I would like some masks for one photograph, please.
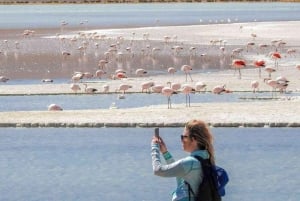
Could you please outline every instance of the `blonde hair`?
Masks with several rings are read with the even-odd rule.
[[[211,164],[215,164],[215,160],[213,142],[213,136],[209,129],[208,125],[203,121],[199,120],[190,120],[185,124],[185,128],[188,130],[190,138],[192,138],[197,141],[198,147],[200,149],[204,149],[208,151],[210,158],[209,157]]]

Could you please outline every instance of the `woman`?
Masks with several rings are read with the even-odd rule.
[[[183,134],[181,135],[181,139],[183,150],[190,153],[190,155],[177,161],[174,160],[172,156],[168,151],[166,146],[162,138],[153,136],[151,147],[152,147],[152,163],[154,174],[158,176],[167,177],[176,177],[177,187],[175,191],[173,192],[172,201],[194,201],[194,196],[189,190],[187,183],[189,184],[195,194],[197,194],[197,190],[199,185],[202,180],[202,169],[200,164],[198,160],[194,156],[198,155],[205,159],[209,159],[213,165],[215,163],[213,143],[213,137],[206,123],[200,120],[192,120],[186,123]],[[167,164],[168,165],[162,165],[160,157],[160,152],[161,152]]]

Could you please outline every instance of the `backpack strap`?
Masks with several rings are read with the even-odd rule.
[[[186,181],[183,182],[187,185],[189,194],[189,201],[191,200],[191,192],[194,197],[197,195],[195,193],[188,182]],[[200,163],[202,166],[202,161],[204,160],[206,159],[204,159],[200,156],[196,156],[198,155],[194,156],[191,156],[197,159]],[[203,171],[203,168],[202,169]]]

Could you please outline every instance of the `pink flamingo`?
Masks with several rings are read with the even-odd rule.
[[[192,67],[188,65],[184,65],[181,67],[181,71],[183,71],[185,73],[186,77],[186,82],[187,80],[187,79],[188,74],[191,80],[192,81],[193,81],[191,76],[190,72],[192,69]]]
[[[166,83],[170,85],[169,86],[172,90],[177,91],[181,88],[181,84],[180,83],[176,83],[168,82]]]
[[[99,78],[100,80],[102,77],[103,76],[107,73],[105,71],[100,69],[101,70],[97,70],[95,73],[95,77]]]
[[[104,67],[105,69],[107,62],[108,64],[108,61],[104,59],[100,59],[102,60],[99,60],[98,65],[99,68],[103,70],[104,70]]]
[[[118,89],[116,90],[121,91],[123,91],[123,94],[125,94],[125,91],[130,90],[128,89],[132,88],[132,86],[128,84],[120,84]]]
[[[197,82],[195,85],[195,90],[201,92],[202,90],[206,91],[206,87],[207,85],[203,82]]]
[[[153,87],[151,88],[154,93],[161,93],[163,88],[165,87],[162,85],[153,85],[155,86],[151,86]]]
[[[220,94],[224,92],[225,93],[230,93],[232,92],[224,87],[226,87],[225,83],[224,85],[219,85],[214,87],[212,91],[212,93],[216,94]]]
[[[195,89],[191,86],[187,84],[184,84],[182,87],[182,93],[184,93],[186,97],[186,107],[190,107],[190,94],[195,92]]]
[[[147,75],[147,71],[144,69],[140,68],[135,71],[135,72],[137,76],[141,77],[145,75],[146,73]]]
[[[73,83],[70,85],[70,89],[74,92],[76,93],[81,90],[80,86],[77,84]]]
[[[258,60],[254,61],[254,66],[259,69],[259,78],[261,78],[261,68],[265,67],[265,61],[263,60]]]
[[[171,98],[172,94],[176,93],[173,91],[175,90],[173,90],[169,87],[166,87],[162,88],[162,89],[161,93],[165,96],[167,96],[168,104],[168,109],[172,108],[171,105]]]
[[[279,64],[278,60],[282,59],[281,58],[281,54],[278,52],[271,52],[270,55],[273,60],[274,58],[275,64],[274,63],[275,67],[276,68],[278,69]]]
[[[167,71],[168,71],[168,73],[173,75],[174,73],[175,75],[176,69],[173,67],[169,67]]]
[[[244,68],[246,66],[246,62],[243,60],[235,59],[237,60],[233,60],[232,65],[235,69],[235,70],[238,69],[239,73],[239,79],[241,79],[241,68]]]
[[[276,88],[278,88],[278,84],[276,80],[268,79],[264,79],[264,82],[271,87],[271,94],[273,99],[275,93],[276,96]]]
[[[276,72],[276,69],[272,67],[265,67],[265,71],[267,71],[270,79],[271,79],[271,73]]]
[[[48,107],[48,111],[62,111],[63,110],[62,107],[56,104],[50,104]]]
[[[150,88],[154,86],[154,82],[150,81],[146,82],[144,82],[141,84],[142,90],[142,94],[144,91],[145,89],[145,91],[150,93]]]
[[[259,82],[256,80],[255,80],[251,82],[251,87],[253,90],[254,95],[258,90],[259,88]]]

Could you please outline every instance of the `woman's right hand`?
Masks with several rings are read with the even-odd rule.
[[[161,153],[166,153],[167,152],[167,148],[166,145],[161,137],[159,137],[158,142],[159,146],[160,144],[160,149]]]

